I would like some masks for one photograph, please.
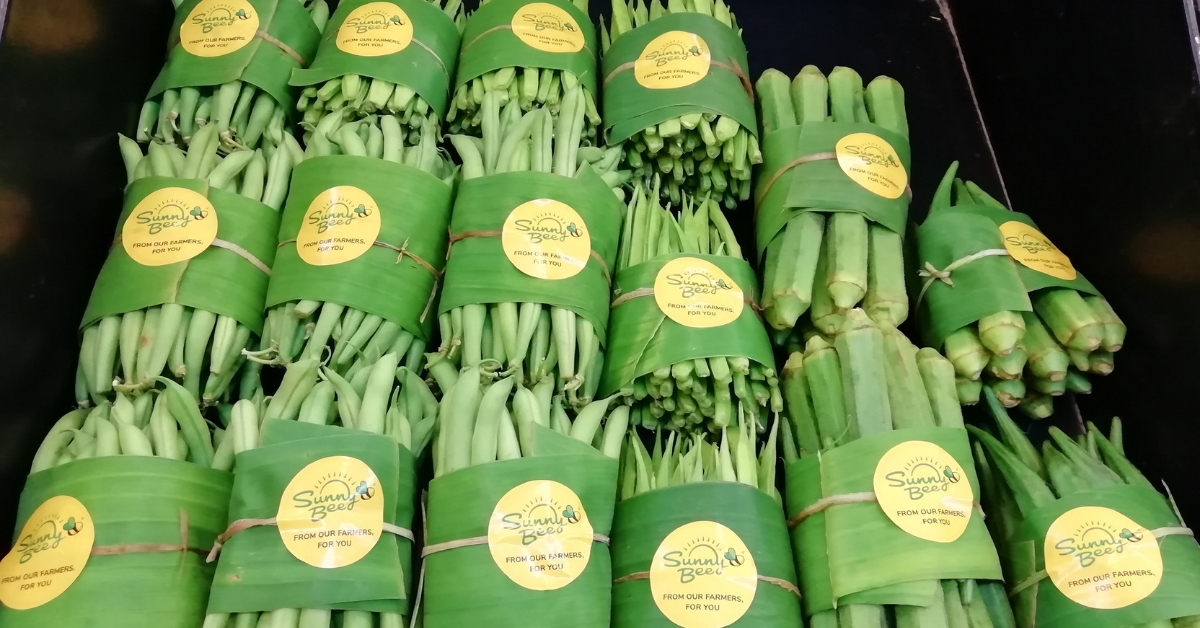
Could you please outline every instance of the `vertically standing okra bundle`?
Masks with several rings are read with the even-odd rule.
[[[1045,418],[1053,412],[1052,398],[1068,392],[1087,394],[1092,389],[1085,373],[1106,375],[1113,370],[1113,352],[1121,348],[1127,330],[1108,303],[1026,215],[1010,211],[975,184],[955,178],[958,166],[954,163],[940,185],[927,219],[917,232],[921,272],[919,309],[923,332],[931,345],[943,346],[959,377],[960,402],[967,404],[977,403],[983,385],[990,387],[1005,407],[1019,407],[1032,418]]]
[[[786,75],[770,69],[757,82],[763,116],[765,161],[756,189],[758,255],[764,260],[763,315],[774,329],[784,331],[800,326],[833,337],[843,325],[848,310],[859,306],[881,324],[897,326],[908,317],[902,241],[908,210],[908,133],[903,90],[897,81],[881,75],[864,88],[861,77],[851,68],[837,67],[826,77],[815,66],[806,66],[790,85]]]
[[[432,121],[434,130],[439,137],[448,106],[449,85],[455,73],[461,29],[466,24],[461,0],[387,0],[352,0],[340,2],[330,20],[315,58],[309,67],[295,70],[291,78],[291,85],[303,87],[296,106],[302,115],[306,145],[317,124],[330,113],[340,112],[345,120],[356,120],[377,114],[396,116],[406,146],[420,144],[427,119]]]
[[[140,113],[136,140],[174,145],[186,145],[200,128],[211,124],[217,128],[219,144],[226,151],[237,148],[254,149],[264,142],[279,146],[291,127],[288,121],[294,114],[295,97],[287,84],[293,69],[309,64],[330,12],[325,0],[308,2],[275,0],[257,5],[269,9],[262,13],[247,0],[185,0],[177,9],[167,63],[153,85]]]
[[[783,373],[789,418],[781,438],[787,469],[787,511],[801,584],[813,627],[848,627],[889,625],[885,618],[893,615],[896,628],[1013,626],[996,553],[974,504],[978,489],[950,363],[933,349],[918,349],[893,327],[873,322],[863,309],[851,309],[832,347],[819,335],[810,338],[806,352],[791,354]],[[871,538],[881,545],[863,546],[862,538]],[[885,554],[870,548],[889,547]]]
[[[602,26],[605,126],[609,143],[624,144],[626,162],[645,189],[651,189],[656,178],[663,180],[659,192],[677,208],[685,197],[693,202],[707,196],[731,209],[751,197],[751,167],[762,162],[751,81],[745,76],[749,69],[745,47],[736,20],[723,0],[669,0],[665,8],[660,0],[645,3],[612,0],[611,33]]]

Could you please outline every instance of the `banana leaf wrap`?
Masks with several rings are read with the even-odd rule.
[[[1012,235],[1002,232],[1006,246],[1019,248],[1030,247],[1025,251],[1036,259],[1039,253],[1047,253],[1065,258],[1061,251],[1046,238],[1028,215],[987,206],[975,206],[971,210],[990,218],[999,229],[1011,223],[1019,223],[1031,229],[1014,229]],[[1102,296],[1090,282],[1071,267],[1072,279],[1056,277],[1021,263],[1017,263],[1017,270],[1026,288],[1030,293],[1046,288],[1054,287],[1067,288],[1091,295]],[[1068,259],[1066,265],[1071,266]]]
[[[541,303],[569,309],[591,322],[602,344],[606,344],[609,315],[608,300],[611,273],[615,263],[624,207],[603,180],[590,169],[585,169],[577,179],[544,173],[507,173],[463,181],[456,199],[450,226],[452,244],[446,265],[446,279],[439,307],[439,314],[464,305],[509,302]],[[584,268],[574,276],[555,280],[537,278],[520,271],[506,255],[500,234],[507,218],[515,209],[528,202],[540,199],[552,199],[573,208],[582,219],[591,239],[591,254]]]
[[[433,302],[446,256],[447,232],[453,187],[424,171],[383,160],[352,156],[325,156],[306,160],[295,168],[279,231],[279,249],[266,300],[267,309],[285,302],[306,299],[332,302],[383,317],[428,342],[434,321]],[[296,240],[305,225],[319,218],[330,207],[322,201],[331,199],[330,190],[339,190],[336,200],[378,209],[378,232],[365,251],[352,259],[325,265],[312,265],[303,259]],[[325,232],[321,237],[367,240],[352,224]],[[363,222],[376,220],[368,215]]]
[[[340,3],[328,23],[310,67],[294,69],[289,83],[294,86],[309,86],[348,74],[355,74],[409,87],[428,103],[440,119],[444,119],[448,106],[448,89],[456,68],[460,38],[455,22],[436,6],[422,0],[348,0]],[[387,45],[400,50],[379,56],[355,54],[356,46],[352,43],[345,44],[350,51],[342,48],[340,44],[356,36],[385,40]],[[373,14],[387,19],[380,28],[377,22],[366,23]],[[365,20],[360,28],[345,22],[352,15],[357,20]],[[407,34],[399,35],[393,31],[406,28]],[[402,22],[398,24],[391,19],[398,19]],[[386,11],[396,11],[389,16]]]
[[[749,70],[747,50],[738,32],[710,16],[693,13],[680,13],[663,16],[618,37],[602,60],[604,80],[603,100],[604,123],[609,144],[621,143],[644,129],[685,114],[701,112],[731,117],[757,137],[758,131],[752,84],[746,74]],[[678,31],[697,36],[707,45],[710,58],[702,78],[682,87],[652,89],[639,82],[636,62],[647,55],[675,45],[681,54],[695,56],[698,52],[686,51],[676,42],[658,40],[664,36]],[[669,63],[676,65],[683,65],[677,60]]]
[[[835,504],[792,525],[791,536],[807,616],[848,604],[930,606],[939,579],[1002,580],[1000,561],[982,517],[974,510],[961,536],[950,542],[938,542],[911,535],[890,519],[874,496],[854,503]],[[979,487],[966,430],[951,428],[910,428],[859,439],[814,457],[802,459],[786,467],[785,503],[792,524],[801,512],[830,497],[873,493],[877,465],[891,449],[905,442],[920,441],[937,445],[954,459],[968,479],[973,495],[979,496]]]
[[[101,624],[142,628],[200,628],[213,571],[203,558],[224,526],[233,478],[231,474],[180,461],[154,457],[114,456],[73,461],[29,476],[18,507],[18,532],[40,504],[57,495],[72,496],[85,506],[91,520],[78,522],[93,529],[96,537],[91,556],[75,581],[58,597],[38,607],[19,611],[0,605],[0,624],[22,628],[52,628]],[[115,547],[157,543],[163,551],[140,551],[133,547]],[[186,543],[187,550],[164,551],[166,546],[178,548]]]
[[[279,529],[272,525],[247,528],[230,537],[221,550],[207,613],[226,613],[268,611],[280,608],[324,608],[407,614],[412,580],[412,540],[384,531],[369,552],[356,562],[336,568],[318,568],[301,561],[286,548]],[[368,465],[379,480],[383,500],[384,522],[411,531],[416,499],[416,463],[411,453],[389,437],[338,427],[272,419],[264,424],[261,447],[238,454],[228,521],[273,518],[280,509],[282,493],[296,475],[311,463],[332,456],[350,456]]]
[[[606,628],[610,625],[612,572],[608,546],[599,539],[593,541],[586,565],[570,583],[553,590],[534,590],[519,584],[497,566],[488,541],[490,523],[504,496],[528,482],[555,482],[567,488],[580,500],[574,506],[583,510],[595,536],[607,538],[611,530],[617,489],[618,460],[606,457],[588,445],[535,424],[535,445],[525,458],[489,463],[466,468],[432,480],[429,489],[423,603],[424,625],[429,628],[459,628],[463,626],[489,626],[495,628],[523,628],[531,624],[531,613],[536,615],[535,625]],[[436,552],[437,545],[467,540],[478,542]]]
[[[755,222],[757,254],[761,260],[768,246],[794,216],[804,212],[855,212],[902,236],[906,234],[909,196],[907,189],[894,198],[885,197],[868,189],[850,177],[839,164],[837,146],[847,136],[863,133],[878,137],[891,147],[899,162],[880,167],[896,180],[902,172],[905,182],[911,170],[911,152],[907,138],[872,123],[827,122],[807,122],[765,134],[762,144],[763,160],[755,186],[756,216]],[[811,160],[794,165],[804,157]]]
[[[675,363],[699,358],[741,356],[767,366],[774,366],[774,360],[769,338],[757,309],[758,289],[754,271],[744,259],[726,256],[695,254],[680,254],[659,257],[620,271],[617,276],[617,299],[624,294],[638,294],[646,296],[626,300],[612,308],[612,334],[599,391],[600,397],[606,397],[631,384],[638,377]],[[730,277],[742,291],[748,302],[736,319],[722,326],[706,328],[688,327],[667,316],[652,295],[658,274],[671,261],[685,257],[698,259],[711,263]]]
[[[1200,547],[1165,498],[1154,490],[1142,486],[1122,485],[1113,487],[1078,491],[1030,513],[1009,540],[1007,562],[1009,573],[1008,585],[1019,628],[1061,628],[1081,626],[1100,628],[1117,628],[1200,614]],[[1056,526],[1055,521],[1076,508],[1092,506],[1109,509],[1132,521],[1139,527],[1131,530],[1139,538],[1135,541],[1100,532],[1101,537],[1119,544],[1113,556],[1124,557],[1122,564],[1103,563],[1090,570],[1079,568],[1070,578],[1090,583],[1072,588],[1079,593],[1095,593],[1096,587],[1111,583],[1112,589],[1095,597],[1123,607],[1105,609],[1086,606],[1071,599],[1045,574],[1047,554],[1055,544],[1048,537],[1053,528],[1075,533],[1075,526]],[[1123,570],[1146,570],[1150,563],[1144,559],[1146,544],[1156,544],[1161,560],[1161,579],[1147,596],[1131,603],[1127,591],[1143,586],[1129,583],[1147,579],[1146,575],[1121,575]],[[1079,541],[1096,541],[1095,530],[1112,523],[1096,516],[1083,517],[1093,526]]]
[[[571,72],[589,93],[597,94],[598,45],[595,29],[589,16],[568,0],[491,0],[474,11],[469,17],[463,33],[455,89],[472,80],[505,67],[550,69]],[[537,34],[552,31],[553,35],[535,37],[543,42],[538,48],[531,44],[535,35],[517,35],[517,29],[529,23]]]
[[[747,485],[725,482],[701,482],[651,491],[619,503],[615,519],[612,551],[614,583],[613,598],[614,628],[669,627],[676,626],[657,606],[651,590],[652,566],[660,545],[669,534],[680,527],[696,521],[712,521],[731,529],[745,543],[744,551],[752,556],[759,579],[751,602],[743,615],[731,626],[802,625],[800,599],[797,593],[761,577],[782,581],[794,589],[797,584],[795,569],[789,558],[789,538],[780,505],[764,493]],[[651,572],[650,577],[628,577]]]
[[[102,318],[167,303],[176,303],[234,318],[257,334],[262,332],[263,305],[275,253],[279,214],[270,207],[237,194],[210,187],[203,180],[151,177],[132,182],[127,188],[115,243],[99,274],[81,324],[81,329]],[[187,215],[181,226],[176,219],[162,230],[162,241],[155,237],[141,244],[183,239],[200,241],[188,246],[204,249],[190,259],[159,265],[144,265],[131,256],[123,241],[123,230],[145,220],[158,220],[159,216],[183,218]]]
[[[171,30],[167,62],[149,90],[147,99],[152,99],[166,90],[187,87],[215,86],[235,80],[249,83],[270,94],[291,116],[295,115],[296,92],[289,84],[293,70],[309,65],[320,43],[320,34],[303,4],[292,0],[184,0],[177,8]],[[203,49],[205,38],[232,40],[228,45],[233,50],[216,56],[202,56],[193,53]],[[200,42],[193,46],[182,44],[183,40]],[[230,17],[231,9],[242,13]]]

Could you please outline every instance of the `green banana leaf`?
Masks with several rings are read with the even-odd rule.
[[[1045,288],[1056,287],[1073,289],[1088,294],[1101,296],[1095,287],[1081,274],[1076,274],[1075,279],[1064,279],[1052,276],[1020,263],[1016,263],[1017,271],[1027,291],[1031,293]],[[965,210],[970,211],[988,217],[998,227],[1011,222],[1017,222],[1031,227],[1041,236],[1035,244],[1042,247],[1047,247],[1061,253],[1051,242],[1042,235],[1036,224],[1028,215],[987,206],[972,206]]]

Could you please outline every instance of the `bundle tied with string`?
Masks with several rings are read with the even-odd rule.
[[[108,624],[144,628],[200,628],[213,570],[203,559],[225,523],[233,475],[181,461],[145,456],[112,456],[78,460],[30,475],[21,496],[13,548],[0,564],[0,620],[4,625],[25,628],[90,625],[100,616]]]

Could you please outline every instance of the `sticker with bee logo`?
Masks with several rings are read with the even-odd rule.
[[[370,2],[351,11],[338,30],[336,41],[337,48],[349,54],[364,57],[376,57],[400,52],[409,46],[413,38],[414,28],[411,19],[400,7],[389,2]]]
[[[258,13],[247,0],[201,0],[186,17],[180,28],[180,43],[188,53],[201,57],[218,57],[237,51],[249,44],[257,33],[260,23]]]
[[[352,186],[335,186],[324,191],[311,202],[301,224],[296,240],[297,253],[304,262],[316,266],[336,265],[356,259],[370,249],[374,245],[382,226],[380,211],[373,198],[365,190]]]
[[[277,518],[278,529],[285,546],[299,560],[318,568],[335,568],[353,564],[367,555],[379,540],[384,521],[384,496],[378,478],[367,464],[355,458],[344,456],[331,456],[311,463],[294,476],[281,495]]]
[[[1123,608],[1142,600],[1152,594],[1161,582],[1164,566],[1159,543],[1154,534],[1120,512],[1105,507],[1088,506],[1075,508],[1059,516],[1048,529],[1044,542],[1045,571],[1059,591],[1074,602],[1090,608],[1107,610]]]
[[[972,515],[974,497],[972,487],[961,465],[940,446],[926,441],[908,441],[895,446],[882,456],[875,470],[873,486],[880,506],[889,519],[910,535],[934,542],[947,543],[955,541],[964,533]]]
[[[738,621],[748,611],[756,595],[758,576],[755,560],[746,546],[735,532],[720,523],[709,521],[696,521],[677,528],[666,537],[658,547],[650,567],[650,583],[652,596],[657,607],[670,621],[684,628],[722,628]]]
[[[844,137],[836,143],[835,152],[839,166],[846,175],[862,187],[879,196],[889,199],[897,199],[905,194],[908,186],[908,175],[897,151],[886,141],[880,137],[869,133],[854,133]]]
[[[497,503],[488,524],[488,544],[492,558],[503,573],[516,584],[528,589],[540,591],[556,590],[568,585],[582,574],[590,559],[594,530],[579,498],[573,490],[556,481],[538,480],[524,483],[508,491]]]
[[[124,249],[134,261],[144,266],[160,266],[188,260],[198,255],[209,247],[217,237],[218,221],[216,210],[206,197],[190,189],[178,187],[168,187],[154,191],[140,201],[126,219],[122,227],[121,242]]]
[[[709,328],[722,326],[737,320],[745,306],[744,293],[738,284],[727,274],[711,262],[699,258],[681,257],[668,262],[658,273],[654,287],[654,296],[661,311],[677,323],[692,328]]]
[[[50,498],[38,507],[24,525],[11,550],[0,562],[0,602],[10,608],[20,610],[35,608],[55,599],[74,583],[87,563],[95,541],[93,521],[84,505],[73,497],[62,495]]]
[[[553,199],[538,199],[521,204],[509,214],[503,226],[501,239],[504,252],[512,264],[523,273],[536,278],[557,280],[573,277],[585,269],[591,254],[590,231],[579,213],[570,206]]]
[[[634,63],[634,72],[637,82],[643,87],[656,90],[675,89],[690,86],[704,79],[709,73],[711,66],[711,53],[708,45],[702,37],[694,33],[683,31],[670,31],[657,37],[648,44]]]
[[[584,48],[585,40],[583,32],[575,20],[566,10],[551,4],[539,2],[525,5],[515,12],[511,24],[513,33],[522,41],[534,49],[556,53],[568,53],[579,52]]]
[[[1036,228],[1018,221],[1009,221],[999,226],[1006,249],[1011,257],[1028,268],[1067,281],[1076,279],[1077,273],[1068,257]]]

